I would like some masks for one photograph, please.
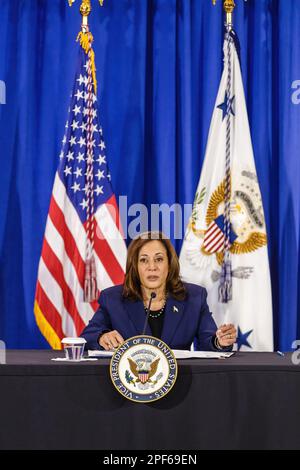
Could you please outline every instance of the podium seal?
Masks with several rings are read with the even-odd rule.
[[[110,374],[113,384],[120,394],[129,400],[136,402],[148,403],[158,400],[165,396],[172,388],[176,381],[178,368],[176,359],[171,349],[160,339],[150,336],[144,335],[140,335],[128,339],[117,349],[111,359],[110,366]]]

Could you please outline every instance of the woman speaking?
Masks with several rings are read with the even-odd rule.
[[[225,350],[231,350],[236,338],[236,330],[233,324],[223,325],[218,329],[209,310],[206,300],[207,294],[203,287],[196,285],[182,282],[179,273],[179,261],[176,253],[170,241],[160,232],[146,232],[131,242],[128,249],[125,279],[124,284],[102,290],[99,302],[101,306],[80,335],[87,340],[86,349],[101,349],[110,350],[118,347],[124,340],[137,335],[144,334],[161,338],[171,349],[189,349],[193,342],[196,349],[208,351]]]

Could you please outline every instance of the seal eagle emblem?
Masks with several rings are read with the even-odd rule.
[[[127,339],[117,350],[112,357],[110,365],[110,373],[112,381],[119,393],[129,400],[144,403],[158,400],[167,394],[175,384],[177,376],[177,362],[172,350],[160,339],[146,335],[141,335]]]
[[[238,255],[254,251],[267,244],[267,239],[262,202],[257,179],[256,174],[249,171],[243,170],[235,182],[235,188],[232,194],[230,208],[230,215],[231,227],[229,244],[230,244],[230,253]],[[225,178],[212,193],[207,206],[205,216],[206,229],[198,226],[200,221],[199,212],[200,206],[204,199],[206,188],[203,188],[199,195],[203,195],[200,200],[196,196],[192,216],[188,228],[187,236],[191,232],[200,240],[200,255],[206,257],[215,256],[218,263],[221,267],[224,257],[224,243],[223,220],[225,193]],[[190,252],[190,259],[195,261],[196,255]]]
[[[152,378],[155,374],[157,370],[160,357],[151,362],[146,358],[137,359],[135,363],[134,359],[128,358],[129,366],[130,364],[130,369],[133,374],[136,378],[133,383],[140,383],[144,384],[149,383],[154,384],[152,383],[157,383],[158,380],[152,381],[151,377]]]

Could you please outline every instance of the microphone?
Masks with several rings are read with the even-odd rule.
[[[149,317],[150,309],[152,301],[156,296],[156,294],[155,292],[151,292],[151,293],[148,306],[147,309],[147,313],[145,321],[142,335],[145,335],[145,333]]]

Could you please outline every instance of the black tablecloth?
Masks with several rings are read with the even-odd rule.
[[[214,449],[300,449],[300,365],[293,365],[290,353],[282,357],[274,353],[237,353],[232,358],[206,360],[192,359],[179,361],[179,371],[177,381],[171,392],[159,401],[148,404],[133,403],[123,398],[114,388],[109,378],[109,359],[100,359],[95,362],[72,363],[51,361],[51,358],[62,356],[62,352],[50,351],[18,351],[7,351],[7,364],[0,366],[0,449],[135,449],[157,450]]]

